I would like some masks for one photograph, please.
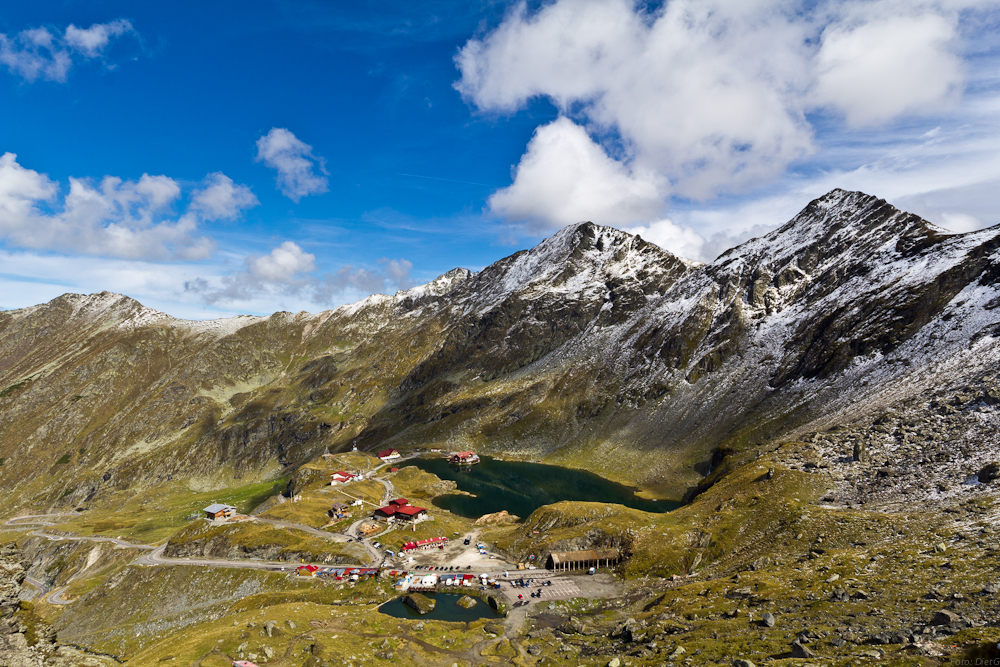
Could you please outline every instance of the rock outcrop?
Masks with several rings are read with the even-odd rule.
[[[21,601],[21,587],[27,573],[27,564],[22,559],[20,552],[13,543],[0,546],[0,665],[7,667],[100,667],[114,663],[101,657],[85,654],[77,649],[58,645],[55,631],[34,614],[32,604]]]

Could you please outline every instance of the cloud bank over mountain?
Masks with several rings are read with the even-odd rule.
[[[467,42],[454,59],[461,75],[455,85],[466,100],[482,113],[513,115],[538,99],[546,99],[559,111],[558,119],[538,127],[513,174],[513,183],[489,197],[488,211],[537,233],[583,218],[606,224],[656,225],[672,201],[704,201],[765,186],[830,147],[822,132],[837,125],[842,133],[874,131],[909,117],[949,113],[960,100],[969,78],[962,54],[979,36],[968,33],[978,11],[989,3],[965,2],[799,2],[779,0],[744,3],[673,0],[654,9],[628,0],[559,0],[535,10],[519,2],[495,28]],[[690,250],[692,238],[665,228],[659,236],[675,239]]]

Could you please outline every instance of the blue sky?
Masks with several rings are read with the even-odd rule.
[[[1000,190],[997,7],[996,2],[791,2],[634,4],[625,0],[560,0],[527,6],[503,2],[211,3],[37,2],[0,5],[0,308],[24,307],[68,292],[119,291],[173,315],[195,318],[304,309],[313,311],[427,281],[457,265],[477,269],[584,218],[628,229],[692,259],[709,260],[725,248],[782,223],[814,197],[835,186],[866,190],[959,232],[996,224]]]

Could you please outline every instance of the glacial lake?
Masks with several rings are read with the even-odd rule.
[[[498,460],[482,455],[480,464],[461,469],[450,465],[445,458],[418,459],[403,465],[415,466],[442,479],[456,481],[458,489],[475,495],[448,494],[435,499],[433,504],[463,517],[474,518],[503,510],[524,519],[541,506],[563,501],[583,501],[619,504],[642,511],[662,513],[679,507],[681,503],[675,501],[648,499],[635,495],[638,489],[613,482],[590,472],[545,464]]]
[[[501,616],[491,608],[487,602],[480,600],[473,608],[466,609],[456,603],[462,596],[456,594],[434,593],[424,593],[427,597],[436,600],[435,608],[427,614],[420,614],[415,610],[402,602],[402,597],[394,599],[378,607],[378,611],[396,618],[446,621],[457,622],[469,622],[484,618],[496,618]]]

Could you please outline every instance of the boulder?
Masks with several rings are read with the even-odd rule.
[[[978,481],[985,484],[1000,479],[1000,462],[990,462],[978,472],[977,477]]]
[[[641,624],[633,618],[629,618],[617,627],[613,635],[627,642],[633,642],[640,641],[644,636]]]
[[[963,622],[961,618],[958,614],[948,610],[940,610],[935,613],[930,622],[930,625],[935,626],[956,626]]]
[[[767,627],[771,628],[775,626],[776,622],[775,616],[769,612],[765,612],[762,617],[762,624]]]
[[[791,655],[793,658],[806,659],[815,657],[816,655],[813,651],[796,640],[791,646]]]
[[[737,658],[732,661],[732,667],[756,667],[755,663],[747,659],[741,658]]]
[[[456,603],[457,605],[466,609],[470,609],[478,604],[478,600],[472,597],[467,595],[463,595]]]
[[[907,644],[907,638],[903,633],[896,631],[898,632],[883,632],[868,637],[865,641],[866,644],[874,645]]]

